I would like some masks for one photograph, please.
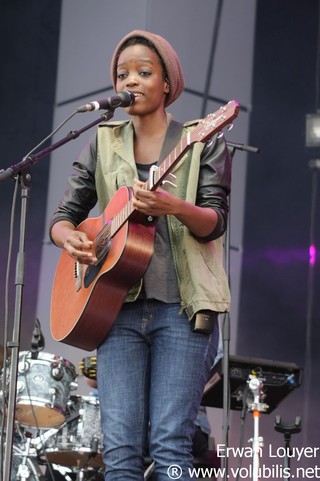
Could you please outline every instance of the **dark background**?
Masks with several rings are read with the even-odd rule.
[[[243,261],[239,315],[237,351],[242,354],[268,359],[294,362],[303,367],[307,367],[299,393],[291,394],[287,400],[289,421],[294,422],[294,415],[302,416],[306,444],[318,443],[319,422],[315,413],[320,400],[318,375],[320,364],[319,335],[319,259],[313,269],[309,268],[309,254],[313,176],[319,176],[309,168],[309,160],[319,157],[320,150],[305,148],[305,113],[317,112],[318,104],[319,75],[317,71],[319,59],[319,2],[275,1],[258,1],[255,47],[252,111],[250,126],[250,142],[262,148],[259,156],[249,154],[246,196]],[[318,246],[320,241],[320,197],[316,197],[316,209],[314,237]],[[311,331],[311,344],[305,350],[307,325]],[[298,406],[294,412],[290,412],[289,404],[296,402]],[[310,378],[310,387],[304,382]]]
[[[34,147],[52,131],[53,105],[54,107],[60,18],[60,0],[52,2],[50,0],[27,2],[21,0],[1,1],[0,12],[0,63],[1,67],[0,84],[1,105],[0,132],[1,159],[0,168],[5,168],[20,161]],[[32,177],[29,194],[26,242],[26,264],[24,284],[24,298],[22,320],[24,337],[22,346],[31,334],[34,323],[40,267],[42,243],[45,226],[46,203],[49,171],[49,157],[44,157],[32,169]],[[0,217],[0,310],[1,338],[3,334],[4,296],[6,267],[8,254],[9,230],[13,193],[16,183],[12,180],[7,180],[0,183],[0,198],[1,202]],[[15,211],[14,246],[10,284],[10,321],[13,317],[15,270],[16,252],[18,248],[21,198],[21,188],[17,193],[17,207]]]

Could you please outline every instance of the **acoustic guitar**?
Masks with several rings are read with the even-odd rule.
[[[131,187],[122,186],[115,194],[100,217],[86,219],[76,229],[86,233],[89,239],[93,241],[95,254],[98,260],[96,264],[90,266],[81,264],[70,257],[66,251],[62,251],[57,267],[53,283],[50,320],[52,337],[56,340],[89,351],[97,348],[107,335],[113,324],[128,292],[144,275],[153,254],[155,227],[154,219],[141,215],[132,205],[133,191]],[[234,99],[214,113],[201,120],[193,130],[183,137],[179,143],[158,167],[152,168],[144,187],[149,190],[155,190],[165,182],[167,177],[192,144],[207,141],[216,133],[220,133],[225,126],[231,126],[239,111],[239,104]]]

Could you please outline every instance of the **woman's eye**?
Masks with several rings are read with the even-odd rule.
[[[119,73],[117,76],[117,78],[120,80],[122,80],[127,77],[125,76],[128,74],[124,73]]]
[[[151,72],[147,71],[142,71],[141,70],[140,75],[145,76],[150,76],[151,74]]]

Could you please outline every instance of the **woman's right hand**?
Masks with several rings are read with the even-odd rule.
[[[91,265],[97,262],[93,247],[93,242],[88,237],[86,233],[76,230],[73,224],[67,221],[60,221],[53,225],[51,233],[52,239],[56,245],[63,248],[73,259],[82,264],[86,264]]]

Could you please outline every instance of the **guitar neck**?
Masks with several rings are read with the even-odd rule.
[[[156,190],[163,182],[168,175],[190,147],[193,144],[197,142],[205,142],[212,138],[214,134],[221,132],[222,128],[229,124],[238,115],[239,107],[238,103],[235,101],[231,101],[225,106],[221,107],[217,112],[210,114],[205,118],[200,120],[197,126],[183,137],[180,142],[164,160],[158,168],[154,170],[145,185],[148,190]]]
[[[239,110],[239,104],[235,101],[231,101],[217,111],[200,120],[197,126],[183,137],[178,144],[162,162],[159,167],[151,171],[148,180],[144,183],[144,188],[148,190],[153,191],[158,188],[180,160],[193,143],[200,142],[204,143],[209,140],[215,134],[221,131],[226,125],[230,125],[233,119],[237,117]],[[113,236],[126,221],[134,214],[136,210],[133,206],[131,198],[120,212],[112,218],[111,229],[111,236]]]
[[[118,230],[128,221],[131,216],[136,210],[133,206],[132,199],[132,197],[121,210],[112,218],[111,227],[111,237],[115,235]]]
[[[190,147],[192,143],[196,143],[196,140],[192,140],[193,138],[189,132],[181,140],[179,143],[162,162],[159,167],[152,172],[145,184],[145,189],[152,191],[157,189],[162,184],[165,179],[173,169],[183,156]]]
[[[148,180],[144,183],[144,188],[151,191],[156,190],[162,183],[191,145],[191,138],[188,133],[163,161],[157,170],[153,171],[152,175],[150,175]],[[111,227],[111,236],[115,235],[118,230],[123,226],[136,211],[133,205],[132,199],[130,199],[124,207],[119,211],[117,215],[113,217]]]

